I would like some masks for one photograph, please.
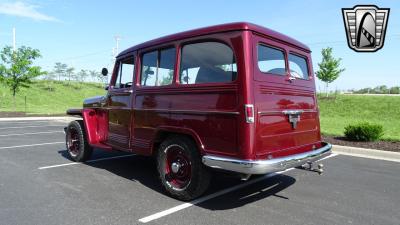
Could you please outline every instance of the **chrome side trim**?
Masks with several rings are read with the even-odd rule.
[[[304,112],[304,110],[285,110],[281,112],[284,114],[287,115],[298,115]]]
[[[313,162],[331,154],[332,145],[328,143],[323,143],[323,147],[317,149],[302,153],[279,158],[262,160],[244,160],[233,158],[227,157],[223,157],[208,155],[203,156],[202,160],[203,164],[212,168],[220,169],[242,173],[247,174],[263,174],[285,170],[289,168],[297,167],[305,164],[309,162]]]
[[[236,111],[206,111],[188,110],[180,110],[162,109],[142,109],[134,108],[134,110],[139,111],[151,111],[164,113],[168,113],[179,114],[179,113],[186,114],[226,114],[235,115],[239,115],[240,113]]]
[[[299,110],[291,110],[275,111],[259,111],[258,114],[261,115],[268,115],[285,114],[289,114],[291,113],[289,112],[296,111],[301,111],[303,113],[316,113],[317,111],[318,110],[308,109],[303,109]],[[289,113],[287,113],[288,111]]]

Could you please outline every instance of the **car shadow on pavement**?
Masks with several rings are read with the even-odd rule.
[[[235,208],[273,196],[286,200],[289,199],[279,193],[295,183],[297,179],[283,174],[279,174],[269,178],[263,179],[255,183],[201,203],[195,205],[200,207],[212,210],[223,210]],[[137,182],[157,192],[165,194],[161,186],[156,169],[156,164],[154,159],[150,157],[137,156],[123,158],[85,163],[87,165],[96,168],[106,170],[111,173],[129,180],[133,182]],[[247,181],[241,181],[238,177],[228,173],[220,172],[216,171],[213,175],[210,186],[204,196],[241,184]],[[94,151],[93,159],[117,156],[114,153],[99,151]],[[67,159],[71,160],[66,150],[60,150],[59,154]],[[256,179],[260,176],[254,176],[249,179]]]
[[[215,210],[224,210],[236,208],[261,200],[271,197],[279,198],[285,200],[289,200],[289,198],[280,193],[295,183],[296,179],[290,176],[282,174],[278,174],[278,175],[263,179],[253,184],[210,200],[196,205],[205,209]],[[230,185],[228,180],[224,180],[218,176],[214,180],[218,179],[218,183],[214,183],[207,192],[210,194],[216,191],[221,190],[221,186],[229,187],[244,182],[239,180],[231,178]],[[255,176],[249,179],[256,179],[260,176]]]
[[[99,161],[88,162],[83,163],[89,166],[100,169],[106,170],[116,175],[129,180],[133,182],[138,182],[144,185],[149,188],[161,193],[163,192],[157,176],[156,165],[154,160],[150,157],[135,155],[131,157],[125,157],[116,159]],[[94,150],[92,156],[90,160],[93,160],[105,158],[118,156],[127,155],[126,153],[114,152],[110,152],[99,150]],[[60,150],[59,153],[61,156],[73,162],[67,151],[68,150]]]

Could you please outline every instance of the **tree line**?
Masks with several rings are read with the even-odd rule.
[[[81,82],[88,81],[99,82],[103,83],[106,81],[106,77],[103,76],[99,71],[93,70],[88,70],[82,69],[78,71],[73,67],[61,62],[56,62],[52,70],[46,73],[43,77],[45,80],[58,81],[66,81],[70,82],[72,81]]]
[[[358,94],[400,94],[400,86],[397,86],[389,87],[385,85],[380,85],[373,88],[363,88],[358,90],[354,90],[351,92]]]

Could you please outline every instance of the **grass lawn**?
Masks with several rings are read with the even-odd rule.
[[[371,96],[349,95],[338,95],[336,99],[329,99],[319,98],[318,102],[320,107],[320,116],[322,132],[323,134],[334,135],[343,135],[344,129],[345,126],[358,122],[365,121],[382,125],[385,133],[382,139],[391,140],[400,140],[400,96]]]
[[[71,82],[69,85],[68,82],[62,82],[36,81],[29,89],[22,88],[17,94],[16,99],[16,111],[25,112],[25,95],[27,100],[26,109],[27,114],[64,114],[68,108],[82,108],[83,99],[99,95],[104,95],[105,91],[102,84],[96,83],[89,83]],[[0,84],[0,111],[13,111],[13,107],[12,94],[8,87]]]

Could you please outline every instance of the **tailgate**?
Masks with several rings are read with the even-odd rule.
[[[320,136],[319,115],[317,105],[315,89],[315,83],[311,63],[311,56],[309,52],[305,52],[289,45],[262,37],[256,36],[253,51],[254,66],[253,69],[254,79],[253,83],[254,99],[254,107],[257,113],[257,117],[255,121],[255,152],[259,159],[270,155],[273,157],[295,154],[311,150],[320,146]]]

